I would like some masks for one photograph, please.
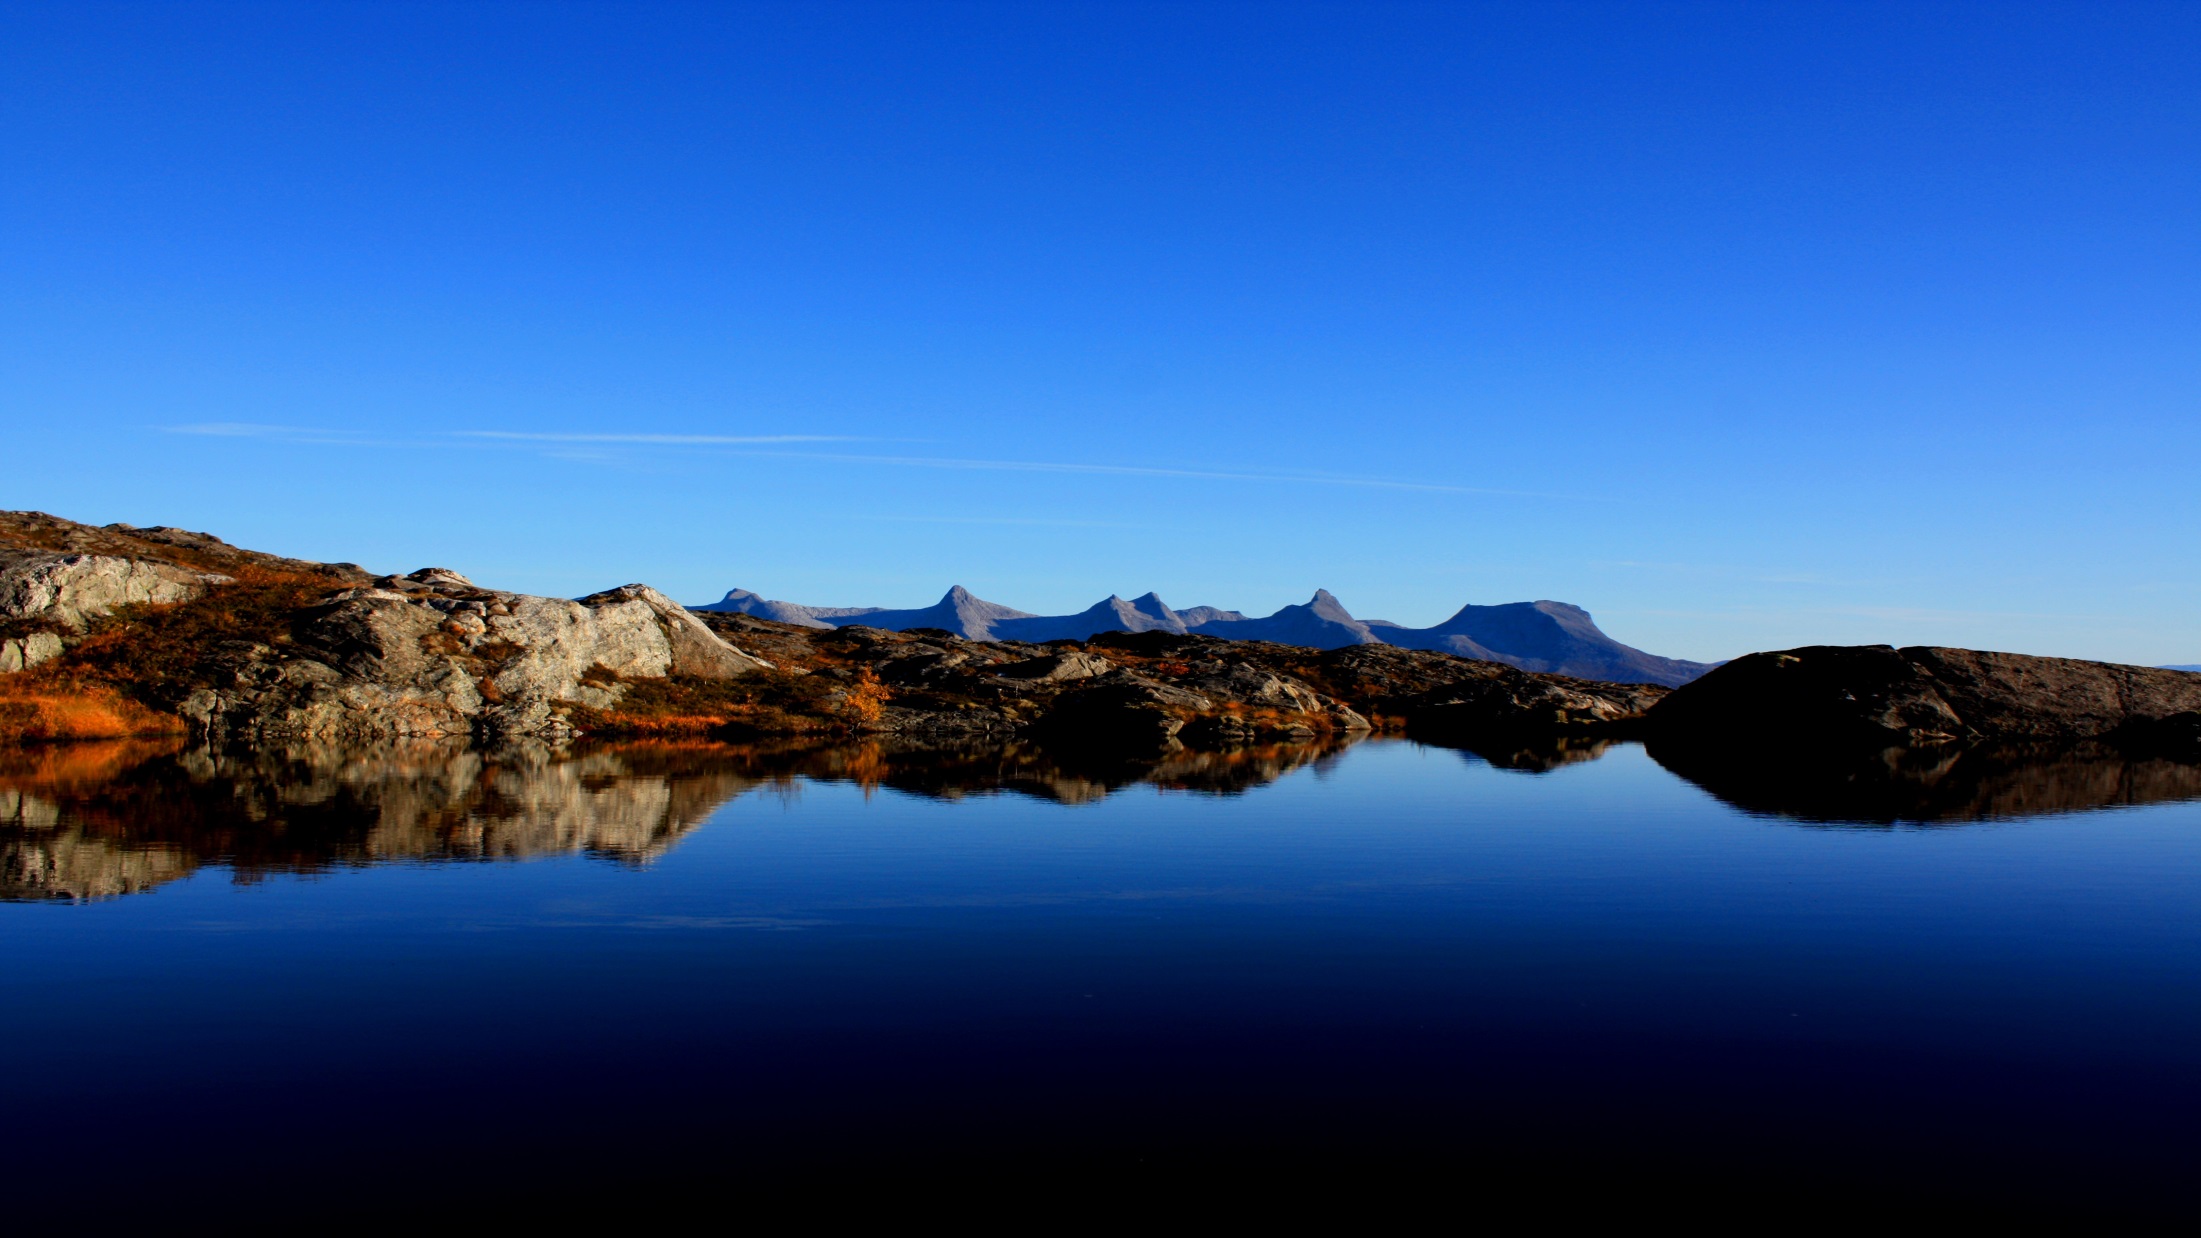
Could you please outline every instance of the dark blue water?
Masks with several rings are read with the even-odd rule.
[[[366,774],[339,796],[301,771],[287,810],[282,775],[248,786],[171,766],[102,806],[97,780],[54,784],[23,818],[20,896],[64,894],[68,868],[154,857],[129,893],[0,903],[3,1163],[36,1196],[158,1210],[209,1191],[305,1201],[337,1192],[394,1203],[762,1191],[818,1182],[1057,1182],[1069,1189],[1367,1190],[1581,1206],[1776,1198],[1805,1213],[1842,1206],[2181,1211],[2201,1145],[2201,804],[2181,800],[2009,818],[1848,826],[1745,813],[1663,770],[1635,746],[1535,775],[1404,742],[1369,742],[1227,795],[1131,783],[1083,804],[965,785],[947,799],[857,780],[714,776],[708,757],[638,773],[614,760],[543,792],[526,770],[465,770],[412,799],[463,796],[427,811]],[[532,842],[496,838],[499,815],[529,818]]]

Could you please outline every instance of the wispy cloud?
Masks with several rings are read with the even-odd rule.
[[[322,430],[313,428],[240,422],[210,422],[164,427],[164,432],[197,436],[239,438],[291,438],[304,436],[325,437],[344,437],[348,432]]]
[[[850,513],[841,518],[867,522],[959,525],[1061,527],[1127,529],[1145,529],[1166,527],[1149,524],[1124,522],[1066,519],[994,517],[959,517]]]
[[[955,470],[1018,472],[1315,485],[1583,501],[1585,496],[1518,490],[1471,487],[1384,478],[1289,472],[1190,469],[1074,462],[1025,461],[808,452],[743,453],[763,457]]]
[[[1917,607],[1740,605],[1723,609],[1637,608],[1617,613],[1698,620],[1790,618],[1801,616],[1866,619],[1923,624],[1962,624],[2003,620],[2101,620],[2106,617],[2098,614],[2021,611],[1965,610]]]
[[[1739,580],[1747,583],[1848,588],[1877,587],[1903,583],[1891,578],[1840,579],[1815,572],[1781,571],[1740,565],[1630,560],[1597,559],[1589,561],[1587,566],[1599,569],[1621,569],[1645,571],[1698,579]]]
[[[547,457],[610,465],[616,458],[591,448],[732,448],[730,454],[753,458],[890,467],[1335,487],[1581,502],[1610,501],[1609,497],[1514,489],[1467,486],[1396,478],[1293,471],[1189,468],[1084,462],[793,451],[762,451],[753,449],[808,444],[908,441],[855,436],[802,434],[754,434],[744,435],[484,430],[448,431],[428,439],[382,440],[351,431],[239,422],[218,422],[164,427],[165,432],[212,437],[263,439],[298,444],[432,448],[468,444],[485,448],[539,446]]]
[[[872,441],[863,438],[846,436],[783,434],[771,435],[739,435],[523,432],[515,431],[456,431],[454,437],[496,441],[583,444],[612,444],[674,446],[745,446],[794,443],[824,443]]]
[[[418,447],[430,445],[419,440],[383,438],[352,430],[237,422],[212,422],[160,427],[163,433],[227,439],[253,439],[295,445],[357,447]]]

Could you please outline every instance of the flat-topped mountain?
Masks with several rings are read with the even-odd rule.
[[[1521,669],[1615,682],[1677,686],[1703,675],[1711,665],[1662,657],[1622,644],[1601,631],[1586,610],[1568,603],[1545,601],[1465,607],[1443,622],[1428,628],[1411,628],[1387,621],[1357,619],[1328,590],[1318,590],[1310,600],[1259,618],[1207,605],[1176,611],[1151,592],[1130,602],[1113,595],[1082,612],[1060,616],[1038,616],[979,599],[958,585],[933,606],[906,610],[816,607],[766,599],[740,588],[697,611],[739,613],[822,629],[857,625],[894,631],[933,627],[978,641],[1085,640],[1105,632],[1162,632],[1268,642],[1321,649],[1380,644],[1497,662]]]

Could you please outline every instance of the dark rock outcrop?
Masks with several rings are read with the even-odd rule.
[[[1809,647],[1743,657],[1666,697],[1643,720],[1652,757],[1738,807],[1807,820],[1870,822],[1968,820],[2201,796],[2201,675],[2155,668],[1936,647]]]
[[[2066,743],[2100,739],[2175,746],[2191,724],[2180,719],[2201,710],[2201,675],[2146,667],[1937,647],[1819,646],[1747,655],[1666,696],[1646,716],[1650,731],[1668,743],[1785,747],[1800,742],[1854,749],[1993,743]]]

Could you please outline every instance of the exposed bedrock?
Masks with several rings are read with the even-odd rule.
[[[69,632],[82,632],[91,620],[125,605],[180,602],[203,595],[211,584],[226,583],[228,577],[194,571],[166,563],[107,555],[0,550],[0,620],[43,621]]]
[[[0,624],[9,629],[0,635],[0,673],[26,670],[56,659],[93,621],[126,605],[182,602],[204,595],[211,586],[227,582],[230,578],[161,562],[102,554],[46,552],[0,546]]]
[[[669,598],[646,586],[630,585],[576,601],[483,590],[448,569],[423,569],[404,578],[390,577],[340,593],[300,618],[293,641],[280,645],[238,642],[216,651],[224,687],[199,689],[179,704],[179,711],[213,738],[267,740],[549,736],[571,733],[560,706],[613,707],[633,680],[679,675],[725,679],[769,666],[729,645]]]

